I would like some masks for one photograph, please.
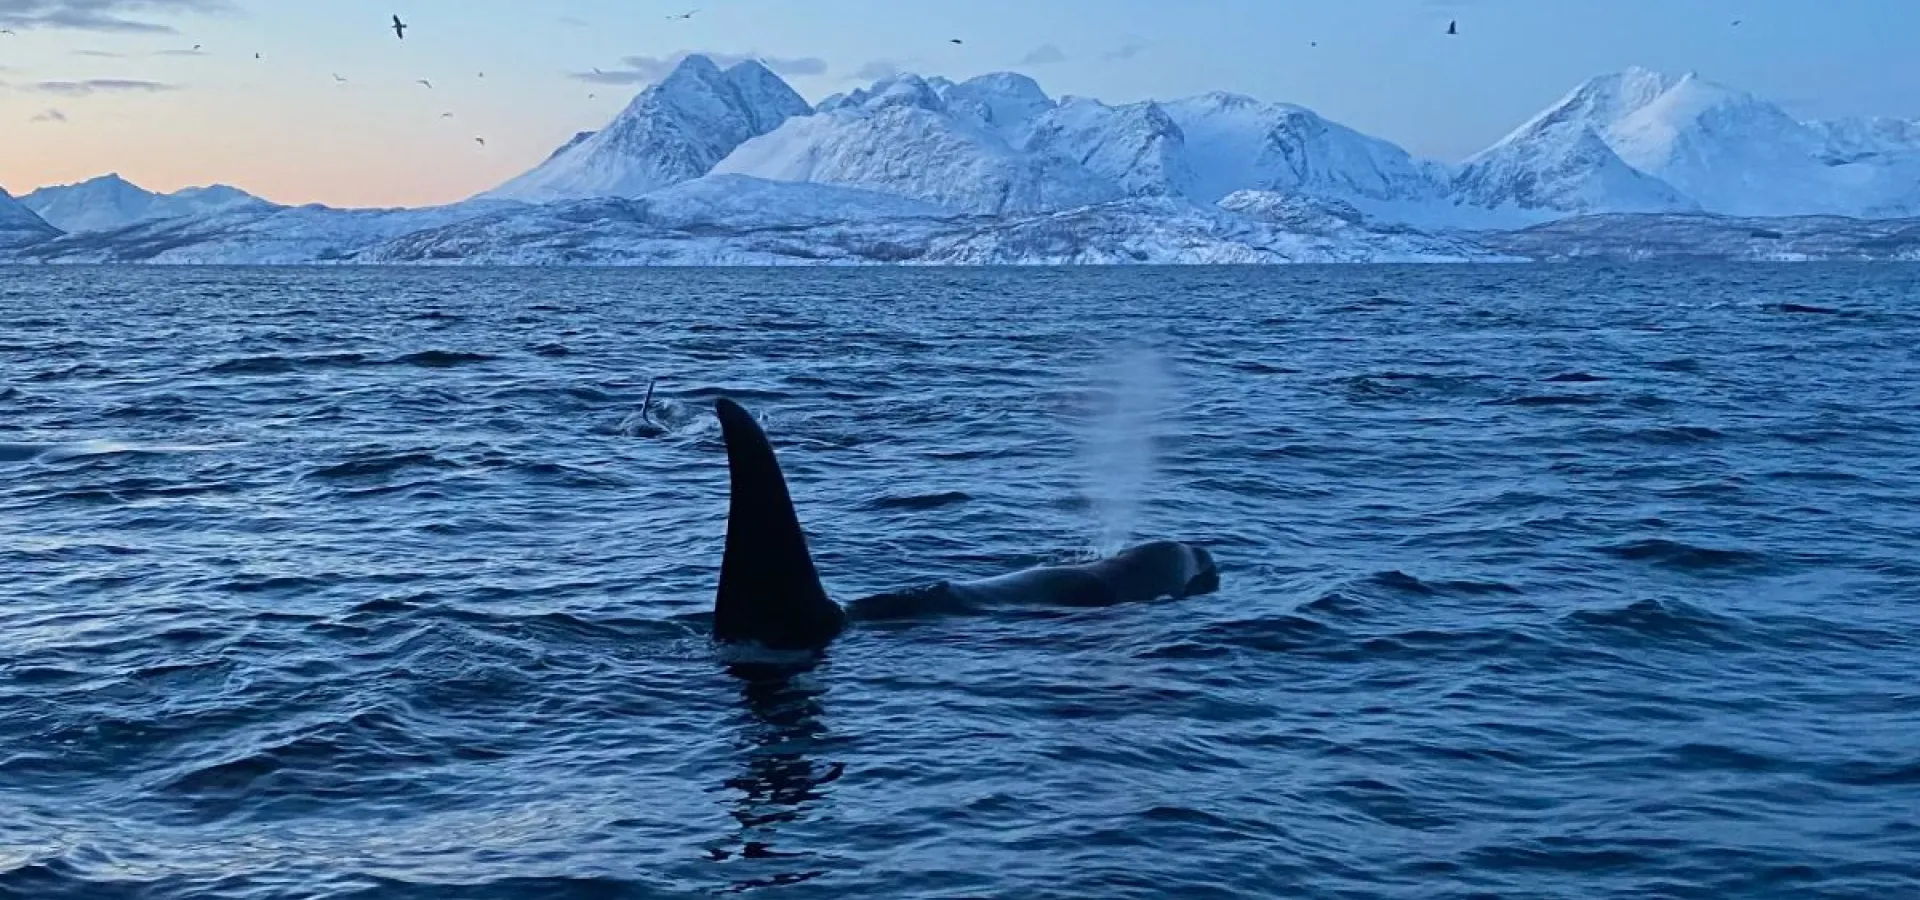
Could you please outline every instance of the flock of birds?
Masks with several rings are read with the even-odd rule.
[[[402,19],[400,15],[393,14],[390,27],[398,40],[405,41],[408,28],[412,27]],[[668,16],[667,20],[688,20],[701,11],[696,9],[687,12]],[[416,79],[415,83],[431,91],[435,87],[429,78]],[[334,72],[332,76],[336,84],[346,84],[349,80]],[[476,136],[472,139],[482,149],[488,144],[483,136]],[[454,113],[449,111],[441,113],[440,118],[444,120],[454,118]],[[476,74],[481,80],[487,76],[483,70]],[[589,92],[588,99],[597,99],[597,94]],[[255,59],[259,58],[261,54],[255,53]],[[596,68],[594,73],[599,74],[600,70]]]
[[[412,26],[403,20],[400,15],[394,14],[391,19],[390,29],[398,40],[406,40],[407,32]],[[694,9],[686,12],[665,16],[668,21],[690,20],[702,10]],[[1449,36],[1460,35],[1458,20],[1450,20],[1444,33]],[[336,72],[331,75],[335,84],[342,86],[350,82],[347,78]],[[434,87],[430,79],[422,78],[414,82],[430,91]],[[474,136],[474,142],[481,147],[487,146],[483,136]],[[0,29],[0,36],[12,36],[17,33],[11,29]],[[964,45],[964,40],[952,37],[948,42],[954,45]],[[203,45],[197,43],[192,46],[192,53],[201,53]],[[449,111],[441,114],[440,119],[453,119],[455,114]],[[605,76],[603,70],[596,67],[592,71],[595,76]],[[1741,26],[1743,20],[1735,18],[1730,24],[1735,27]],[[589,100],[597,100],[597,93],[589,92],[587,96]],[[255,60],[262,60],[262,53],[256,52],[252,55]],[[1319,46],[1318,41],[1309,41],[1309,46],[1315,48]],[[477,76],[483,80],[487,75],[482,70]]]

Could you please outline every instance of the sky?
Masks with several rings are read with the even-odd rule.
[[[899,71],[959,78],[1008,69],[1032,75],[1050,92],[1129,102],[1223,90],[1302,105],[1427,157],[1454,162],[1490,144],[1589,76],[1637,65],[1668,72],[1694,71],[1782,104],[1803,118],[1881,115],[1920,119],[1920,0],[1189,0],[950,0],[941,3],[894,0],[0,0],[0,79],[0,185],[13,194],[114,172],[152,190],[228,182],[280,203],[407,207],[462,200],[535,165],[573,133],[602,125],[676,57],[691,52],[765,59],[811,100]],[[412,26],[403,42],[387,26],[396,12]]]

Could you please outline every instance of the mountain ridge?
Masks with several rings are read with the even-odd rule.
[[[222,184],[185,188],[169,193],[154,192],[138,186],[113,172],[80,182],[42,187],[20,198],[19,202],[48,223],[65,232],[109,230],[143,221],[220,213],[248,207],[267,207],[276,205],[238,188]]]
[[[1803,122],[1761,99],[1700,77],[1630,69],[1589,79],[1485,150],[1456,165],[1427,160],[1302,107],[1224,92],[1116,105],[1085,97],[1053,97],[1025,74],[994,73],[960,81],[902,73],[810,106],[777,75],[754,61],[724,69],[696,54],[638,95],[603,128],[578,132],[526,173],[460,204],[416,210],[332,210],[317,206],[218,213],[57,236],[21,231],[31,261],[518,261],[530,264],[720,260],[846,262],[1245,262],[1484,258],[1593,230],[1586,225],[1532,232],[1527,241],[1472,249],[1457,236],[1600,216],[1608,235],[1629,234],[1631,216],[1654,216],[1669,233],[1713,216],[1920,217],[1920,123],[1891,118]]]

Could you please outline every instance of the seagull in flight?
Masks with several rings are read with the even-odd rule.
[[[443,112],[440,117],[443,119],[449,119],[454,117],[454,114],[451,112]]]
[[[1449,35],[1458,35],[1457,24],[1457,20],[1453,21],[1450,21],[1449,27],[1446,33]]]
[[[667,16],[667,20],[689,20],[701,10],[697,9],[681,14]]]
[[[486,140],[482,137],[476,136],[474,139],[477,144],[482,147],[486,147]]]
[[[417,79],[416,83],[424,86],[429,89],[433,88],[432,83],[426,79]]]
[[[391,28],[395,32],[398,39],[404,40],[406,30],[409,26],[401,20],[401,19],[396,13],[392,18],[392,23]]]
[[[339,84],[343,84],[347,83],[348,79],[335,73],[331,76],[335,82]]]
[[[950,43],[957,45],[962,45],[964,44],[963,40],[956,38],[950,39]]]

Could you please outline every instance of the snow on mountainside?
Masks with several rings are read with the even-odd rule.
[[[45,221],[3,189],[0,189],[0,247],[10,247],[39,241],[58,236],[59,230]]]
[[[43,187],[21,198],[21,202],[50,224],[69,233],[114,229],[144,221],[213,214],[244,209],[275,209],[273,204],[233,187],[222,185],[188,188],[169,194],[151,192],[129,182],[115,172],[75,184]]]
[[[1669,185],[1626,164],[1586,122],[1546,116],[1529,123],[1498,144],[1469,159],[1455,175],[1452,186],[1459,204],[1496,209],[1509,208],[1537,213],[1540,218],[1553,218],[1568,212],[1640,212],[1655,213],[1697,211],[1698,205]]]
[[[676,221],[688,211],[663,197],[638,200],[585,201],[510,212],[418,233],[368,248],[355,261],[388,264],[432,263],[530,265],[876,265],[1252,264],[1296,262],[1385,262],[1494,260],[1502,258],[1469,241],[1434,237],[1416,232],[1369,233],[1358,226],[1335,232],[1299,231],[1168,200],[1131,200],[1055,212],[981,218],[860,218],[768,225],[764,216],[746,209],[726,222],[707,217],[697,223]],[[770,194],[830,191],[828,203],[866,205],[856,191],[812,185],[759,182],[751,190]]]
[[[1028,127],[1027,148],[1034,153],[1068,159],[1131,196],[1191,196],[1195,191],[1196,178],[1190,162],[1184,133],[1160,105],[1150,102],[1117,107],[1078,98],[1064,98],[1058,106],[1048,111]]]
[[[248,208],[205,216],[146,221],[114,230],[70,234],[27,247],[16,255],[23,262],[294,265],[343,261],[373,243],[436,225],[468,219],[495,209],[528,208],[519,204],[475,202],[427,209],[345,210],[319,206]]]
[[[1052,99],[1029,77],[1001,72],[959,82],[901,74],[809,107],[778,77],[755,62],[722,69],[696,55],[640,94],[606,128],[578,133],[538,166],[494,191],[457,205],[417,210],[282,209],[255,205],[62,235],[21,206],[0,202],[0,243],[23,262],[522,264],[530,265],[1255,263],[1725,255],[1735,258],[1911,258],[1920,239],[1912,222],[1880,224],[1831,218],[1920,216],[1920,123],[1888,118],[1805,123],[1754,97],[1697,78],[1633,70],[1592,80],[1459,167],[1430,162],[1301,108],[1224,93],[1115,106],[1084,98]],[[139,189],[111,177],[42,196],[80,223],[143,215]],[[213,189],[150,200],[215,205],[242,199]],[[1775,227],[1719,214],[1823,214]]]
[[[1691,74],[1671,76],[1640,69],[1590,79],[1490,152],[1515,161],[1537,160],[1531,171],[1515,171],[1515,180],[1540,179],[1566,156],[1559,148],[1570,128],[1591,129],[1626,165],[1671,187],[1708,212],[1746,216],[1838,215],[1893,216],[1919,213],[1920,128],[1897,121],[1801,122],[1774,104]],[[1603,203],[1557,207],[1565,211],[1644,211],[1647,207],[1626,197],[1605,196]],[[1594,170],[1589,178],[1620,180]],[[1534,127],[1557,122],[1558,128]]]
[[[1119,199],[1120,189],[1066,160],[1026,152],[1010,143],[1000,129],[984,127],[967,114],[956,114],[935,84],[907,74],[825,104],[815,115],[792,118],[775,131],[746,143],[715,167],[714,172],[747,175],[769,180],[823,183],[886,192],[961,212],[998,215],[1071,208]]]
[[[1211,203],[1239,190],[1283,191],[1361,203],[1384,201],[1396,203],[1438,201],[1445,192],[1445,167],[1417,159],[1395,145],[1334,123],[1301,106],[1263,103],[1237,94],[1214,93],[1161,105],[1184,133],[1191,167],[1196,174],[1195,199]]]
[[[640,93],[613,121],[600,131],[578,135],[536,168],[481,196],[485,198],[536,202],[601,197],[631,197],[702,176],[743,142],[776,128],[789,117],[809,114],[810,106],[779,77],[757,62],[743,62],[723,71],[705,56],[688,56],[664,80]]]

